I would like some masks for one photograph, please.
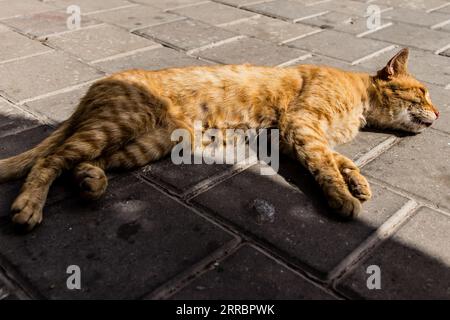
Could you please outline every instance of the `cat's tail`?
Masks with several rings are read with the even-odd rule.
[[[0,160],[0,183],[21,178],[27,174],[35,163],[37,159],[48,155],[66,139],[68,135],[71,121],[66,121],[61,124],[61,126],[39,144],[35,147],[18,155],[5,159]]]

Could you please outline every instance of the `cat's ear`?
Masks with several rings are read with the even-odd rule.
[[[378,77],[382,78],[387,80],[399,75],[403,74],[407,74],[407,65],[409,54],[409,48],[404,48],[393,57],[382,70],[378,71]]]

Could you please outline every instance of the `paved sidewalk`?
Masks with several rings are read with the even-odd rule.
[[[364,1],[338,0],[277,0],[273,1],[239,0],[97,0],[0,0],[0,159],[16,154],[34,145],[54,130],[55,125],[69,116],[90,84],[110,73],[129,68],[155,69],[175,66],[226,63],[249,63],[284,66],[308,63],[326,64],[347,69],[375,72],[402,46],[411,48],[410,70],[430,87],[433,101],[441,109],[441,117],[432,128],[417,136],[404,136],[369,131],[361,132],[355,141],[338,149],[359,163],[375,194],[359,220],[341,223],[330,216],[311,177],[296,162],[282,158],[279,173],[273,176],[259,175],[260,165],[174,165],[167,159],[134,172],[111,175],[107,195],[98,202],[84,203],[63,177],[50,191],[43,225],[27,235],[14,234],[9,221],[9,208],[20,187],[20,181],[0,185],[0,299],[56,298],[81,299],[95,298],[230,299],[407,299],[450,299],[450,0],[386,0]],[[272,220],[262,219],[250,206],[257,198],[266,201],[276,209]],[[69,290],[66,285],[70,264],[81,268],[81,290]],[[74,4],[81,9],[80,29],[69,29],[67,8]],[[370,289],[373,268],[381,273],[381,289]],[[377,25],[376,10],[381,11],[381,22]]]

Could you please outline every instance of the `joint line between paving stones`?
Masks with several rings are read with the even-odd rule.
[[[202,51],[220,46],[243,39],[248,38],[247,36],[243,35],[239,35],[227,39],[215,42],[196,48],[186,51],[187,56],[188,55],[191,55],[196,53]]]
[[[80,26],[80,28],[71,30],[67,30],[46,35],[40,36],[35,38],[31,35],[17,31],[19,33],[25,36],[26,36],[32,40],[37,40],[43,44],[49,46],[46,42],[48,38],[52,38],[82,30],[87,30],[96,28],[104,26],[107,26],[107,24],[103,22],[101,22],[97,24],[90,25],[83,27]]]
[[[386,52],[391,51],[399,46],[394,44],[376,51],[370,54],[353,61],[352,63],[351,61],[351,65],[356,65],[362,62],[369,60],[382,54]]]
[[[441,210],[438,206],[431,201],[425,198],[420,195],[412,193],[399,187],[397,187],[380,179],[373,176],[368,172],[364,172],[365,175],[369,180],[374,182],[394,193],[410,199],[413,199],[421,205],[423,206],[427,206],[430,208],[437,210]],[[450,211],[450,208],[446,208],[444,209],[449,209]]]
[[[231,235],[238,237],[240,237],[240,234],[234,231],[226,225],[220,223],[208,215],[203,213],[198,210],[188,202],[170,193],[166,190],[156,183],[141,175],[139,170],[136,172],[130,173],[145,184],[157,190],[165,195],[169,198],[180,204],[191,212],[199,216],[216,226],[220,229]]]
[[[0,91],[0,96],[5,100],[13,107],[26,114],[30,116],[36,120],[41,124],[45,124],[44,120],[46,120],[44,118],[37,115],[33,113],[29,110],[25,108],[16,102],[15,102],[9,98],[7,94],[2,91]]]
[[[255,14],[254,16],[248,17],[243,18],[220,24],[214,25],[217,27],[223,27],[230,26],[241,23],[247,21],[255,19],[261,17],[261,15],[259,14]]]
[[[51,48],[49,48],[49,50],[32,54],[27,55],[19,57],[6,60],[0,61],[0,65],[4,64],[18,61],[42,55],[50,53],[56,51]]]
[[[388,22],[388,23],[382,25],[374,29],[369,30],[356,35],[357,38],[360,38],[372,33],[376,32],[389,27],[393,26],[393,24],[392,22]]]
[[[246,244],[250,246],[261,253],[292,272],[306,281],[337,298],[341,298],[339,294],[338,296],[335,291],[324,282],[316,281],[311,278],[307,277],[306,275],[301,272],[299,272],[298,268],[294,268],[289,264],[273,255],[272,254],[256,244],[249,242],[244,241],[242,245]]]
[[[169,298],[181,290],[204,274],[213,269],[214,264],[222,262],[242,247],[242,242],[240,238],[233,238],[221,247],[189,268],[176,275],[172,278],[148,294],[144,295],[142,299],[160,300]]]
[[[255,246],[256,246],[269,253],[270,255],[288,265],[293,269],[312,281],[317,283],[326,285],[325,281],[315,274],[313,269],[297,260],[285,255],[283,251],[263,239],[259,238],[250,232],[219,215],[209,209],[202,206],[202,205],[190,202],[186,202],[190,205],[191,210],[209,221],[213,221],[229,232],[241,238],[244,242],[248,242]],[[293,186],[298,190],[298,187]]]
[[[34,287],[32,283],[25,279],[22,275],[4,256],[0,254],[0,278],[4,277],[6,281],[6,284],[11,284],[13,291],[18,295],[20,299],[42,299],[41,293]]]
[[[446,7],[450,5],[450,1],[449,3],[445,3],[434,8],[429,9],[425,12],[427,13],[430,13],[441,9]]]
[[[189,189],[181,195],[182,199],[187,201],[198,195],[207,191],[222,182],[228,180],[228,179],[258,163],[257,159],[248,158],[236,164],[230,168],[210,177],[207,178],[201,181]]]
[[[16,103],[19,105],[23,105],[30,102],[53,96],[58,94],[63,93],[69,92],[80,88],[86,85],[92,84],[93,83],[99,80],[100,78],[96,79],[94,79],[77,84],[70,86],[66,87],[53,91],[40,95],[22,100]]]
[[[439,55],[443,52],[447,50],[448,49],[450,49],[450,43],[448,44],[442,48],[439,49],[434,52],[434,54]]]
[[[202,1],[198,2],[189,4],[183,5],[178,6],[162,10],[164,11],[162,12],[169,12],[173,10],[175,10],[187,8],[202,5],[202,4],[213,3],[210,1]]]
[[[84,13],[81,11],[82,16],[89,16],[95,14],[109,12],[115,11],[123,9],[131,8],[139,6],[139,4],[133,3],[129,5],[126,5],[112,8],[104,9],[93,11],[86,13]]]
[[[313,18],[328,14],[331,12],[327,10],[327,11],[320,12],[316,14],[314,14],[307,16],[291,20],[295,24],[304,20]]]
[[[313,56],[312,55],[311,53],[307,53],[297,58],[292,59],[288,61],[282,63],[276,66],[280,68],[289,66],[295,64],[296,62],[303,61]]]
[[[133,33],[136,35],[141,36],[143,35],[137,34],[134,32],[139,30],[162,25],[169,23],[177,22],[189,19],[187,17],[179,16],[177,16],[177,18],[172,20],[166,21],[156,22],[148,25],[140,26],[136,28],[128,29],[125,28],[129,33]],[[118,26],[120,25],[115,25],[115,26],[123,28],[124,27]]]
[[[431,26],[430,28],[434,30],[444,26],[448,24],[450,24],[450,19],[449,19],[447,20],[446,20]]]
[[[356,160],[355,159],[355,164],[360,167],[362,167],[366,165],[378,157],[393,146],[400,141],[397,137],[393,136],[394,137],[389,137],[385,140],[371,149]]]
[[[326,31],[322,29],[318,29],[299,36],[288,39],[283,41],[279,43],[281,45],[286,44],[290,42],[304,38],[318,33],[320,33]]]
[[[387,239],[391,237],[416,211],[420,206],[417,202],[411,199],[405,204],[386,221],[364,241],[351,253],[338,264],[329,274],[327,278],[327,281],[334,284],[351,271],[362,261],[368,256]]]
[[[110,56],[103,58],[91,61],[90,60],[90,64],[96,64],[102,62],[108,61],[129,56],[138,53],[154,50],[159,48],[163,48],[161,44],[157,43],[158,44],[151,45],[147,47],[140,48]]]

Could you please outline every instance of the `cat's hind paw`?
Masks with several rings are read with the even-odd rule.
[[[12,206],[11,209],[13,215],[12,219],[13,223],[20,226],[25,228],[27,232],[28,231],[32,230],[35,226],[41,223],[43,218],[42,209],[42,204],[38,201],[36,201],[30,196],[26,193],[23,193],[17,197]]]

